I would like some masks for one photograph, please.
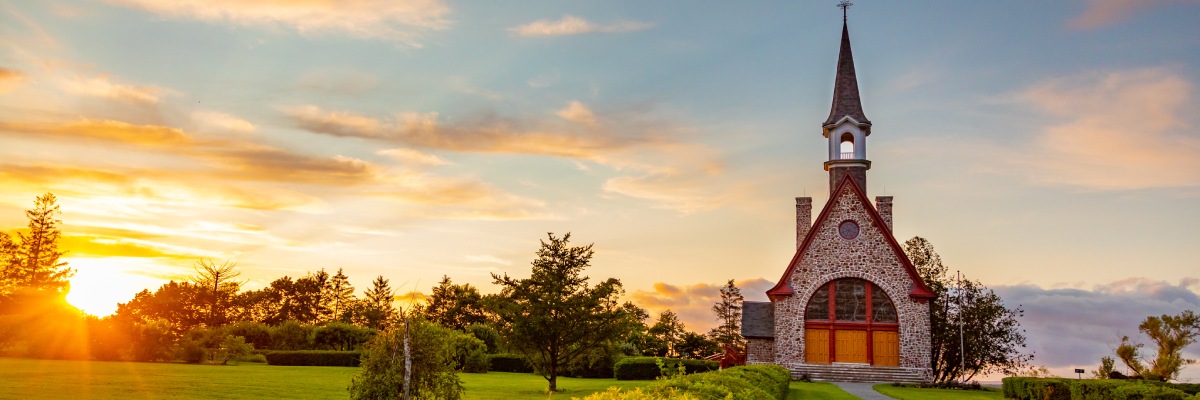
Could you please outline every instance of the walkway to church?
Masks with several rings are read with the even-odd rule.
[[[895,400],[890,397],[884,395],[874,390],[872,387],[875,383],[845,382],[831,382],[835,385],[845,391],[863,400]]]

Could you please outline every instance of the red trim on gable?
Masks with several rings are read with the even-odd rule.
[[[862,191],[853,181],[850,175],[846,175],[839,183],[832,193],[822,211],[811,226],[806,237],[798,249],[778,283],[766,292],[771,302],[783,297],[792,296],[794,292],[787,283],[799,261],[807,252],[815,235],[814,234],[827,220],[832,208],[833,202],[841,196],[841,192],[847,187],[855,194],[867,210],[875,226],[883,231],[889,245],[902,264],[914,285],[908,296],[922,302],[937,297],[922,280],[900,245],[875,208]]]

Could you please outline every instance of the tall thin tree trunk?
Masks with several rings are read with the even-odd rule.
[[[403,389],[403,400],[411,400],[410,392],[411,384],[411,367],[412,369],[410,342],[410,332],[407,317],[403,318],[404,328],[404,336],[403,340],[404,354]]]

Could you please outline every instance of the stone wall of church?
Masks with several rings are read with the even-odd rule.
[[[773,339],[753,338],[747,338],[747,363],[770,363],[774,362],[774,354],[775,348]]]
[[[843,190],[831,205],[830,214],[821,225],[810,228],[810,235],[816,235],[805,254],[793,267],[797,268],[788,283],[795,293],[791,296],[775,301],[775,362],[784,366],[805,363],[804,322],[804,311],[808,301],[818,288],[829,281],[841,278],[860,278],[874,283],[884,290],[896,306],[899,318],[900,352],[900,367],[926,369],[930,368],[930,332],[928,303],[921,303],[909,297],[913,282],[884,235],[890,235],[890,230],[878,227],[865,209],[871,204],[865,204],[851,191]],[[854,220],[859,226],[859,235],[853,239],[845,239],[838,234],[838,225],[847,220]]]

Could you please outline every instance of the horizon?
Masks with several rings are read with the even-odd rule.
[[[815,209],[829,197],[821,123],[828,113],[843,13],[833,4],[696,4],[685,10],[659,4],[596,2],[548,5],[370,1],[342,6],[112,0],[0,4],[0,232],[19,230],[35,197],[49,191],[59,197],[66,260],[75,270],[70,302],[92,314],[110,313],[137,293],[189,275],[199,258],[237,262],[249,289],[263,288],[276,278],[344,268],[358,294],[379,274],[401,292],[427,292],[444,275],[492,294],[491,273],[525,276],[545,232],[572,233],[572,243],[596,245],[589,277],[621,279],[628,299],[656,314],[671,308],[693,332],[716,324],[710,310],[724,281],[735,278],[747,301],[763,301],[794,252],[794,196],[812,196]],[[1200,111],[1194,88],[1200,79],[1199,2],[1082,0],[1049,4],[1027,0],[1000,4],[869,3],[850,8],[848,22],[865,114],[875,123],[868,147],[870,194],[895,196],[895,238],[929,238],[949,268],[995,289],[1009,306],[1023,305],[1033,361],[1065,377],[1074,367],[1091,369],[1147,316],[1200,309]],[[1200,382],[1195,365],[1180,378]]]

